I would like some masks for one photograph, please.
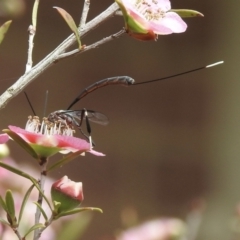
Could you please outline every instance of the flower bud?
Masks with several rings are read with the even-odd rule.
[[[83,200],[83,197],[82,182],[75,183],[77,182],[72,181],[66,176],[64,176],[64,177],[57,181],[52,185],[51,192],[52,200],[54,204],[56,212],[59,213],[68,211],[73,209],[79,206]]]

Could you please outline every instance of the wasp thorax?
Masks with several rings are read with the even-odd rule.
[[[53,118],[43,118],[42,122],[40,121],[38,116],[29,116],[26,125],[25,129],[30,132],[47,135],[58,135],[73,136],[73,134],[75,131],[73,125],[69,125],[67,122],[62,119],[54,119],[54,116],[51,117]],[[49,117],[51,115],[50,113]]]

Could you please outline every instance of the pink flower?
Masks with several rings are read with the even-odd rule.
[[[52,185],[51,192],[53,202],[56,202],[62,204],[57,209],[58,213],[66,211],[68,211],[75,208],[80,205],[83,200],[84,196],[83,198],[82,182],[76,182],[72,181],[66,176],[64,176],[64,177],[57,181]]]
[[[186,230],[185,224],[181,220],[172,218],[167,218],[165,219],[158,219],[150,221],[136,227],[131,228],[123,232],[117,239],[118,240],[156,240],[177,239],[181,239],[181,237],[185,234]]]
[[[95,155],[100,156],[104,156],[104,154],[94,151],[90,148],[90,144],[86,141],[82,139],[69,136],[54,134],[47,133],[43,134],[38,132],[38,133],[28,131],[15,126],[9,126],[9,130],[5,130],[6,133],[17,142],[32,155],[36,158],[46,158],[51,156],[59,152],[64,153],[75,152],[80,151],[80,153],[89,152]]]
[[[185,23],[177,13],[168,11],[172,8],[169,0],[115,0],[118,4],[122,11],[124,17],[126,30],[132,36],[140,40],[156,40],[158,35],[164,35],[174,33],[180,33],[185,31],[187,27],[186,23]]]

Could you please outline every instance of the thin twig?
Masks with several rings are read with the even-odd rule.
[[[42,165],[41,167],[41,171],[39,183],[40,189],[41,189],[43,193],[44,191],[44,186],[46,178],[46,166],[48,161],[47,160],[46,158]],[[35,219],[35,224],[38,224],[41,216],[41,212],[39,208],[38,209],[38,205],[36,208]],[[42,194],[39,191],[38,199],[37,201],[40,206],[42,206],[43,198]],[[34,240],[40,239],[39,238],[39,229],[38,229],[34,231]]]
[[[18,238],[20,240],[22,240],[23,239],[20,234],[18,230],[18,228],[12,228],[12,229]]]
[[[34,25],[30,25],[28,30],[29,32],[29,39],[28,43],[29,41],[28,55],[26,67],[25,73],[29,72],[31,70],[33,63],[32,57],[33,47],[34,45],[33,40],[35,35],[36,29],[32,26]]]
[[[39,228],[38,237],[37,239],[41,239],[40,238],[44,230],[49,226],[50,226],[54,219],[54,218],[53,214],[48,220],[49,221],[46,221],[44,225],[45,225],[45,227],[40,229]]]
[[[81,50],[77,49],[74,50],[63,54],[59,55],[57,60],[61,60],[70,57],[75,56],[87,51],[98,47],[103,44],[120,37],[122,35],[127,31],[124,30],[120,30],[120,31],[107,37],[103,38],[103,39],[88,46],[83,47]]]
[[[88,14],[90,7],[90,0],[85,0],[84,3],[83,9],[80,22],[79,27],[81,29],[83,29],[85,26]]]
[[[34,42],[33,41],[36,33],[37,19],[38,8],[40,0],[35,0],[32,13],[32,25],[30,25],[28,30],[29,32],[29,40],[28,57],[26,67],[25,73],[29,72],[31,69],[33,64],[32,55],[34,44]]]
[[[54,50],[41,61],[34,67],[30,71],[26,73],[21,77],[9,88],[0,96],[0,109],[4,108],[9,101],[16,96],[30,83],[34,80],[57,60],[58,56],[65,52],[69,47],[76,43],[76,38],[74,34],[72,34],[66,39]],[[114,16],[115,12],[119,9],[118,5],[114,2],[110,7],[86,24],[84,29],[80,30],[80,34],[82,37],[90,31],[94,29],[100,25],[102,23],[111,17]]]

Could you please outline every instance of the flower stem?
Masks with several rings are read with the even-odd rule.
[[[46,168],[48,160],[49,159],[45,159],[45,161],[42,160],[41,171],[39,182],[39,186],[42,192],[44,193],[44,186],[46,178],[47,172],[46,173]],[[40,220],[41,214],[40,208],[36,207],[35,220],[35,224],[38,224]],[[37,203],[42,207],[43,197],[40,191],[39,193]],[[34,240],[38,240],[40,236],[39,233],[40,230],[38,229],[34,231]]]

